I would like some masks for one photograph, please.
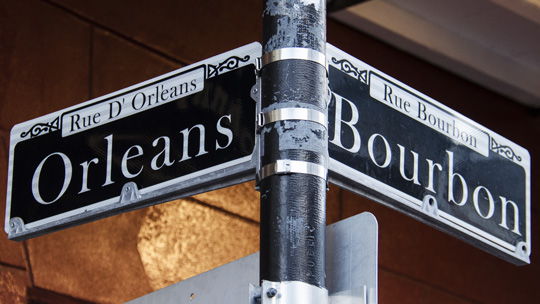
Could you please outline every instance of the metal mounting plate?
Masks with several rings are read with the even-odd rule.
[[[370,213],[363,213],[328,226],[326,235],[327,241],[327,287],[329,295],[329,304],[348,304],[352,303],[377,304],[378,223],[374,216]],[[128,304],[205,304],[226,303],[249,304],[261,303],[255,300],[256,292],[260,291],[260,287],[252,287],[259,284],[259,252],[167,287],[128,302]]]

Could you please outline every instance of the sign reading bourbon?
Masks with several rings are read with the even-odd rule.
[[[530,222],[530,156],[528,151],[417,91],[328,44],[329,81],[332,93],[329,115],[329,131],[330,181],[411,215],[452,235],[465,240],[489,252],[518,264],[528,263],[531,249]]]
[[[256,83],[255,61],[261,52],[261,45],[254,43],[88,102],[14,126],[11,132],[7,200],[6,229],[10,239],[20,240],[76,224],[189,195],[214,189],[253,179],[255,166],[252,157],[255,147],[255,102],[250,96],[251,87]]]

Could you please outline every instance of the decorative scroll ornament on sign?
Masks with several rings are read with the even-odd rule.
[[[506,157],[511,160],[514,160],[514,158],[518,161],[522,162],[522,158],[515,153],[509,146],[499,145],[492,137],[491,139],[491,150],[497,153]]]
[[[250,60],[250,57],[251,56],[247,55],[242,58],[236,56],[232,56],[217,65],[218,66],[214,65],[208,64],[208,74],[207,78],[210,78],[218,75],[226,69],[227,70],[231,70],[235,69],[239,67],[240,62],[246,62]]]
[[[341,70],[346,73],[351,74],[360,81],[366,84],[368,84],[367,77],[367,71],[359,71],[359,69],[353,65],[350,61],[346,60],[347,59],[338,60],[334,57],[332,57],[332,63],[340,65]]]
[[[21,133],[21,137],[24,138],[30,134],[30,138],[33,138],[43,134],[47,134],[47,133],[59,130],[59,118],[61,117],[58,117],[49,123],[39,123],[31,127],[28,131],[24,132]]]

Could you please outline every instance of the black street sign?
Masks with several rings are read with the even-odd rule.
[[[7,198],[6,223],[5,229],[11,239],[20,240],[119,213],[231,185],[253,179],[255,174],[255,119],[256,103],[249,95],[256,81],[255,61],[261,54],[261,44],[254,43],[133,86],[39,118],[14,126],[11,132]]]
[[[423,94],[328,44],[327,57],[329,68],[329,79],[332,96],[329,112],[329,178],[331,182],[395,208],[496,255],[517,264],[529,263],[531,248],[530,223],[530,156],[527,150],[476,123]]]

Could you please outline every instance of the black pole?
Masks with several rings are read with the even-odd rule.
[[[284,282],[297,281],[326,289],[325,276],[326,175],[328,158],[326,125],[313,120],[300,118],[300,112],[292,109],[305,109],[321,113],[327,118],[327,91],[325,62],[326,28],[326,0],[263,0],[263,66],[261,72],[261,106],[263,115],[282,108],[290,112],[293,118],[278,118],[273,122],[265,122],[261,130],[261,167],[279,168],[266,175],[260,173],[261,212],[260,281]],[[323,60],[311,60],[303,52],[306,48],[313,54],[322,54]],[[311,169],[294,169],[297,164]],[[317,173],[314,169],[324,168],[324,174]],[[278,51],[289,48],[288,53]]]

